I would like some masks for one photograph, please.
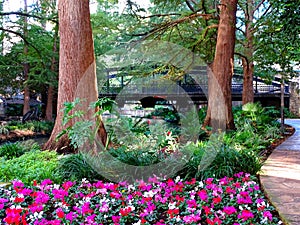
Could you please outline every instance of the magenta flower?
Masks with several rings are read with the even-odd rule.
[[[208,197],[206,190],[201,190],[199,191],[198,191],[197,195],[198,193],[198,195],[202,201],[206,201]]]
[[[4,198],[0,198],[0,209],[1,211],[4,207],[4,203],[6,203],[10,201]]]
[[[70,212],[66,214],[65,218],[70,221],[71,224],[73,220],[76,219],[77,215],[73,212]]]
[[[64,197],[68,196],[68,192],[62,189],[53,189],[52,192],[54,196],[54,199],[57,199],[64,200]]]
[[[263,213],[263,217],[269,218],[267,219],[271,221],[272,221],[273,218],[271,212],[269,211],[264,211]]]
[[[243,220],[244,221],[248,220],[249,219],[254,218],[254,214],[250,211],[248,210],[244,210],[241,212],[242,213],[238,215],[238,218]]]
[[[121,217],[119,216],[112,216],[112,221],[115,223],[119,223]]]
[[[34,194],[36,194],[35,203],[38,204],[46,204],[49,200],[50,199],[48,194],[46,194],[43,192],[41,191],[39,191]]]
[[[75,184],[73,182],[69,181],[68,181],[64,183],[63,182],[62,186],[66,192],[67,191],[68,191],[70,187],[71,187]]]
[[[195,221],[195,223],[199,221],[200,220],[202,219],[199,217],[201,216],[192,214],[190,215],[185,216],[184,215],[183,220],[185,223],[186,224],[194,223]]]
[[[233,214],[237,212],[236,208],[233,206],[226,206],[223,208],[223,212],[227,214],[228,215],[229,215]]]

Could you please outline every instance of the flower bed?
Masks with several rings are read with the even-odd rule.
[[[67,181],[61,185],[53,184],[51,180],[44,180],[39,184],[35,183],[31,186],[26,187],[21,181],[13,181],[13,185],[7,189],[0,188],[0,224],[32,224],[36,225],[59,224],[112,224],[116,225],[129,224],[154,224],[158,225],[169,224],[228,224],[232,225],[247,224],[278,224],[282,223],[274,213],[274,208],[268,204],[254,177],[243,173],[238,173],[232,178],[225,177],[219,180],[210,178],[200,182],[193,179],[189,181],[182,181],[178,178],[174,180],[170,179],[162,182],[155,178],[150,179],[147,183],[142,181],[132,184],[121,183],[117,184],[99,181],[94,183],[84,180],[78,183]]]

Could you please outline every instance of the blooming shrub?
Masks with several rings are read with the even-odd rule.
[[[148,182],[140,181],[134,184],[120,183],[106,183],[102,181],[91,183],[84,179],[79,183],[68,181],[60,185],[55,184],[50,180],[44,180],[39,184],[35,183],[31,186],[26,186],[20,181],[15,180],[10,188],[6,189],[0,188],[0,224],[29,224],[40,225],[81,224],[88,224],[92,225],[107,224],[121,225],[132,224],[136,225],[143,224],[154,224],[158,225],[169,224],[228,224],[232,225],[247,224],[281,224],[279,218],[274,215],[273,209],[264,198],[259,186],[256,182],[256,178],[244,173],[237,173],[233,178],[225,177],[219,180],[211,178],[199,182],[194,179],[187,181],[183,181],[178,178],[161,182],[156,178],[151,178]]]

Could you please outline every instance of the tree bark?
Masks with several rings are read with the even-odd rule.
[[[237,6],[237,0],[222,0],[220,6],[220,17],[215,55],[214,60],[208,72],[208,78],[209,86],[208,95],[209,97],[207,114],[203,126],[204,126],[211,125],[214,131],[235,129],[235,128],[232,110],[232,103],[231,88],[233,72],[234,55],[235,37],[236,14]]]
[[[62,111],[65,102],[73,102],[76,97],[83,99],[81,109],[87,111],[89,104],[97,100],[98,96],[96,77],[94,50],[91,25],[90,21],[89,0],[82,0],[78,1],[70,0],[60,0],[58,4],[59,16],[60,51],[59,68],[58,100],[57,109],[57,115],[53,131],[50,138],[43,148],[45,149],[58,150],[62,148],[69,147],[69,142],[68,137],[64,136],[57,142],[55,142],[56,136],[65,128],[62,124],[63,113]],[[106,132],[103,125],[100,135],[103,142],[106,142]],[[85,115],[85,119],[93,119],[94,111],[89,110]],[[73,125],[75,121],[72,121],[66,126]]]
[[[30,103],[29,105],[30,97],[30,91],[28,85],[25,83],[24,86],[24,98],[23,111],[23,115],[25,115],[30,109]],[[24,83],[28,80],[29,70],[29,63],[25,61],[23,64],[24,79]],[[28,35],[27,25],[28,26],[27,16],[24,16],[24,35],[25,39]],[[28,45],[25,41],[24,46],[24,50],[25,60],[27,60],[28,50]],[[24,0],[24,12],[27,13],[27,0]]]
[[[245,58],[242,58],[243,74],[244,79],[243,80],[243,85],[242,102],[243,106],[245,104],[254,102],[254,91],[253,84],[254,68],[253,57],[254,49],[253,36],[253,31],[254,11],[254,0],[247,0],[247,6],[245,14],[245,35],[244,54]]]

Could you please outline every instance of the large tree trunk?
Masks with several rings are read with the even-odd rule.
[[[253,29],[254,11],[254,0],[247,0],[247,6],[245,14],[245,35],[244,54],[244,58],[242,58],[243,71],[243,75],[244,79],[243,82],[243,86],[242,101],[243,105],[254,101],[254,94],[253,81],[254,71],[253,54],[254,50],[253,35]]]
[[[62,111],[65,102],[72,102],[77,97],[83,100],[81,109],[87,110],[90,103],[96,101],[98,96],[96,77],[94,50],[90,19],[89,4],[89,0],[82,0],[78,1],[70,0],[60,0],[58,4],[59,14],[60,49],[59,72],[57,115],[54,128],[50,138],[44,146],[44,149],[58,150],[69,146],[69,141],[67,136],[63,136],[58,142],[54,142],[56,137],[65,127],[62,124],[63,113]],[[102,141],[106,143],[106,135],[104,127],[102,125]],[[87,119],[92,119],[93,112],[90,110],[85,115]],[[72,125],[73,121],[66,125]]]
[[[237,6],[237,0],[222,0],[220,6],[220,17],[215,57],[212,65],[209,69],[209,94],[207,114],[203,125],[204,127],[208,125],[212,126],[214,131],[228,129],[235,129],[232,110],[232,103],[231,88],[233,72],[234,55],[235,37],[236,14]]]
[[[28,85],[27,86],[26,82],[24,86],[24,100],[23,111],[23,115],[25,115],[30,109],[29,100],[30,102],[30,91]],[[23,66],[24,78],[25,83],[26,81],[28,80],[29,68],[29,64],[28,62],[24,62]],[[28,35],[27,27],[28,25],[27,16],[24,16],[24,37],[27,37]],[[27,60],[28,50],[28,44],[26,43],[24,43],[24,50],[25,60]],[[24,12],[27,13],[27,0],[24,0]]]

